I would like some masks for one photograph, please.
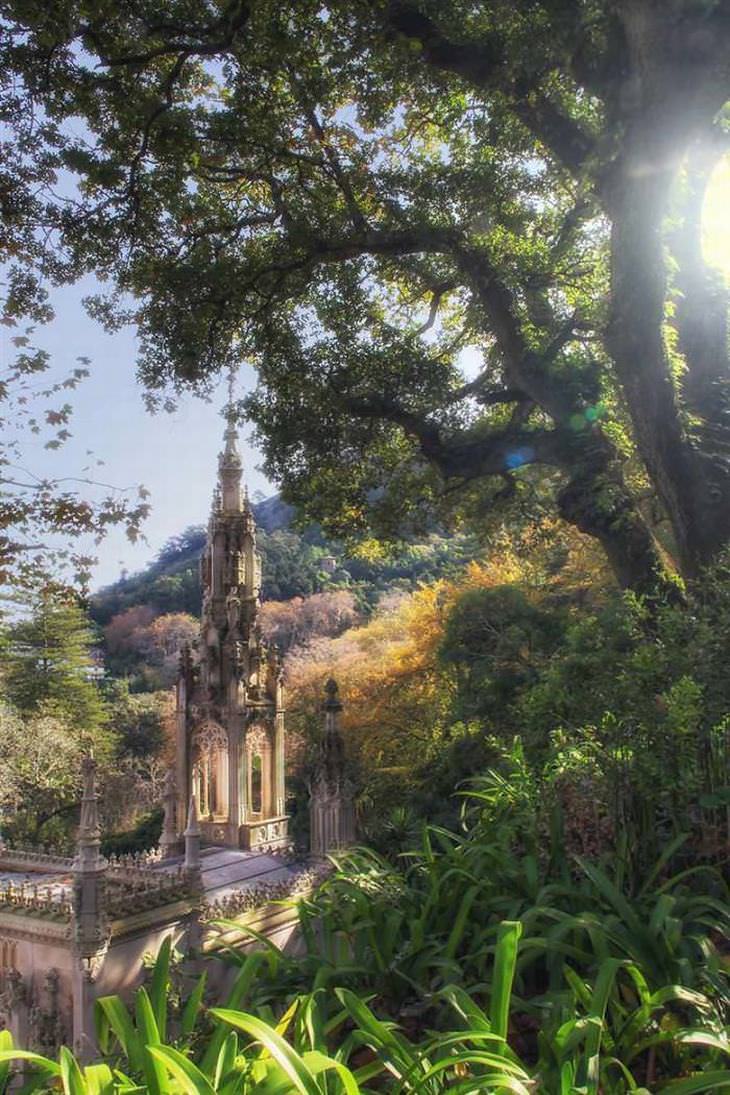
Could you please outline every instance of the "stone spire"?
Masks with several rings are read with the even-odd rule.
[[[77,840],[77,852],[74,869],[80,872],[96,872],[104,865],[100,853],[100,830],[96,786],[96,763],[92,756],[87,756],[82,760],[83,790],[80,818]]]
[[[242,493],[242,462],[238,444],[238,437],[233,390],[234,376],[232,372],[229,378],[229,398],[225,411],[227,425],[224,434],[224,447],[219,456],[218,487],[223,512],[228,514],[244,512],[244,499]]]
[[[176,768],[178,833],[183,827],[190,793],[195,792],[202,815],[200,826],[204,839],[234,847],[286,846],[288,819],[285,813],[285,734],[283,687],[277,662],[270,658],[257,623],[262,580],[261,560],[256,545],[255,517],[243,487],[243,470],[238,444],[232,383],[225,412],[224,444],[218,461],[218,481],[201,561],[202,607],[196,664],[184,658],[178,680],[176,712]],[[260,774],[262,794],[257,789]]]
[[[310,842],[312,856],[323,857],[330,853],[351,845],[355,839],[355,820],[352,788],[345,769],[344,743],[339,724],[342,709],[337,682],[331,677],[325,685],[324,716],[324,730],[321,741],[319,755],[310,785]]]
[[[340,727],[340,717],[343,707],[339,697],[339,688],[334,678],[330,677],[325,685],[325,700],[323,706],[325,718],[324,734],[321,749],[321,768],[330,781],[338,781],[343,778],[345,765],[344,752],[344,743]]]

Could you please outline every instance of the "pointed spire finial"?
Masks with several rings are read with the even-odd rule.
[[[195,794],[190,797],[186,830],[184,834],[185,850],[184,866],[187,871],[199,873],[200,867],[201,834],[198,819],[197,806]]]
[[[186,829],[184,834],[186,837],[191,836],[200,836],[200,831],[197,808],[196,797],[194,793],[190,798],[189,803]]]
[[[76,869],[80,871],[95,871],[104,865],[100,852],[100,844],[101,832],[98,811],[98,798],[96,788],[96,763],[92,755],[88,754],[82,759],[83,789],[79,827],[77,837]]]
[[[234,400],[236,373],[236,369],[232,366],[229,371],[228,378],[228,404],[229,408],[232,408]]]
[[[224,434],[224,448],[219,457],[219,485],[223,512],[241,512],[242,506],[241,490],[242,462],[238,446],[238,439],[236,406],[234,400],[234,391],[235,371],[229,374],[228,390],[229,398],[223,412],[226,422]]]

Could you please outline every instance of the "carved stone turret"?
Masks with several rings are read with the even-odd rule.
[[[218,478],[201,565],[203,603],[197,667],[191,669],[189,656],[181,666],[177,696],[176,776],[178,833],[184,824],[184,812],[191,794],[196,796],[203,839],[210,843],[247,848],[279,848],[288,844],[288,819],[285,814],[285,760],[283,692],[276,665],[273,669],[257,622],[261,585],[261,562],[256,546],[255,520],[243,482],[242,462],[238,447],[232,397],[227,408],[223,450],[218,461]]]
[[[316,857],[322,857],[353,844],[355,840],[355,818],[352,786],[346,772],[344,745],[340,727],[340,717],[342,709],[338,687],[334,679],[330,678],[325,686],[324,717],[324,730],[320,744],[319,753],[310,784],[310,838],[311,854]]]
[[[83,780],[83,792],[76,854],[73,867],[74,873],[74,897],[73,902],[74,924],[74,937],[80,955],[85,958],[95,954],[104,948],[108,940],[108,933],[104,905],[107,865],[100,852],[100,836],[96,784],[96,762],[89,756],[82,762]]]

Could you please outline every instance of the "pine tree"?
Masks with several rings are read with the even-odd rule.
[[[71,733],[88,739],[89,744],[102,745],[107,712],[96,681],[98,670],[93,656],[94,632],[81,606],[44,594],[38,599],[29,617],[12,624],[8,629],[3,653],[5,697],[21,715],[50,714],[67,724]]]

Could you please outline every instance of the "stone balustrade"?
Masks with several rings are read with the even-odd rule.
[[[73,859],[71,858],[43,851],[12,848],[0,845],[0,868],[6,868],[11,870],[44,871],[51,869],[55,871],[69,871],[73,865]]]
[[[290,878],[271,882],[262,882],[207,903],[203,907],[200,918],[207,922],[223,919],[229,919],[262,907],[272,902],[291,900],[315,889],[331,871],[329,864],[322,864],[312,867],[305,867],[293,873]]]
[[[0,885],[0,909],[63,920],[69,920],[72,915],[72,903],[67,892],[56,887],[40,887],[29,882],[16,883],[8,882]]]
[[[128,869],[133,870],[143,870],[151,868],[160,862],[162,858],[159,848],[136,853],[126,853],[119,855],[112,855],[107,858],[107,863],[110,868],[114,870]]]
[[[125,867],[111,870],[108,876],[105,900],[105,907],[108,915],[120,917],[194,896],[196,892],[194,884],[187,872],[181,867],[174,871],[156,871],[141,868],[135,869]]]

